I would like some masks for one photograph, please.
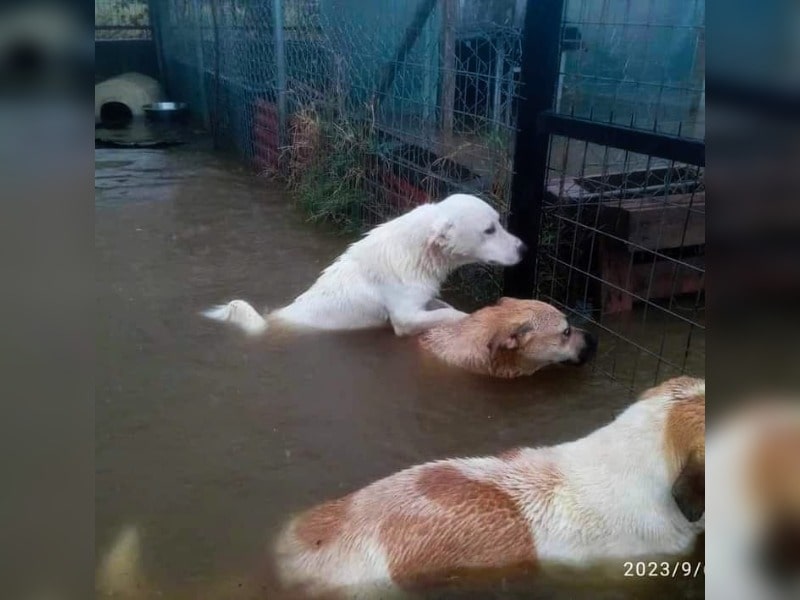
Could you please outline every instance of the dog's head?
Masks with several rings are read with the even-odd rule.
[[[644,392],[640,398],[640,406],[653,411],[661,417],[657,420],[663,424],[662,452],[666,460],[667,476],[671,486],[671,497],[680,512],[686,520],[703,528],[704,524],[705,504],[705,380],[683,376],[671,379]]]
[[[525,246],[520,240],[506,231],[501,224],[498,212],[485,202],[474,196],[466,194],[454,194],[436,204],[438,214],[432,226],[430,243],[445,254],[454,265],[477,263],[508,266],[516,264],[520,261],[525,251]]]
[[[597,338],[588,332],[571,326],[563,313],[551,305],[540,301],[502,298],[497,304],[477,312],[470,318],[480,322],[480,326],[488,328],[491,334],[488,348],[492,362],[506,363],[524,374],[530,374],[545,366],[553,364],[566,364],[581,365],[591,359],[597,349]]]

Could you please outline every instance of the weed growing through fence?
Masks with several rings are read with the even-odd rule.
[[[293,116],[291,130],[291,144],[289,151],[288,185],[294,193],[300,206],[312,221],[330,221],[347,232],[358,231],[362,225],[362,210],[368,199],[365,187],[369,166],[373,163],[376,155],[376,146],[370,125],[344,120],[326,119],[317,111],[306,107]]]

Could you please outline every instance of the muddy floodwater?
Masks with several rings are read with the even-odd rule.
[[[198,316],[199,310],[228,299],[245,298],[257,306],[281,307],[306,288],[349,241],[328,228],[307,223],[283,189],[230,162],[199,149],[96,151],[97,340],[96,437],[96,544],[100,558],[123,527],[135,527],[141,536],[142,598],[222,598],[253,597],[246,581],[259,572],[259,598],[282,598],[268,574],[270,539],[293,512],[349,492],[406,466],[437,458],[495,453],[520,445],[546,445],[581,437],[611,419],[631,401],[626,392],[592,369],[558,368],[512,382],[486,379],[443,367],[420,355],[413,340],[396,338],[388,331],[261,338],[256,341]],[[605,598],[702,597],[703,579],[634,577],[603,585],[592,578],[545,582],[533,576],[492,583],[458,584],[425,596],[433,598]]]

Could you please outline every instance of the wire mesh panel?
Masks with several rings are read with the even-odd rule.
[[[625,150],[625,142],[609,146],[591,143],[593,135],[550,136],[544,191],[536,290],[537,295],[594,324],[604,338],[595,367],[637,391],[669,376],[687,372],[703,374],[705,355],[705,198],[704,169],[698,164]],[[703,137],[703,76],[704,4],[693,0],[649,0],[645,2],[568,0],[565,4],[559,71],[554,112],[577,119],[576,133],[584,119],[607,128],[610,138],[624,125],[628,131],[646,130],[669,147],[678,138]]]
[[[565,32],[574,34],[562,47],[559,83],[555,107],[557,111],[614,124],[638,127],[669,134],[702,138],[704,123],[704,64],[705,0],[566,0],[564,21]]]
[[[703,168],[553,135],[551,139],[548,182],[541,233],[537,295],[560,306],[573,315],[591,321],[604,337],[595,367],[637,390],[670,376],[686,372],[703,373],[705,356],[705,192]]]

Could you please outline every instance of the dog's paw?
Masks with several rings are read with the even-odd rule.
[[[417,328],[409,326],[399,325],[393,325],[393,329],[394,333],[397,337],[405,337],[414,334],[418,332]]]
[[[449,308],[445,317],[448,322],[456,322],[461,320],[468,316],[468,313],[463,312],[453,308]]]

